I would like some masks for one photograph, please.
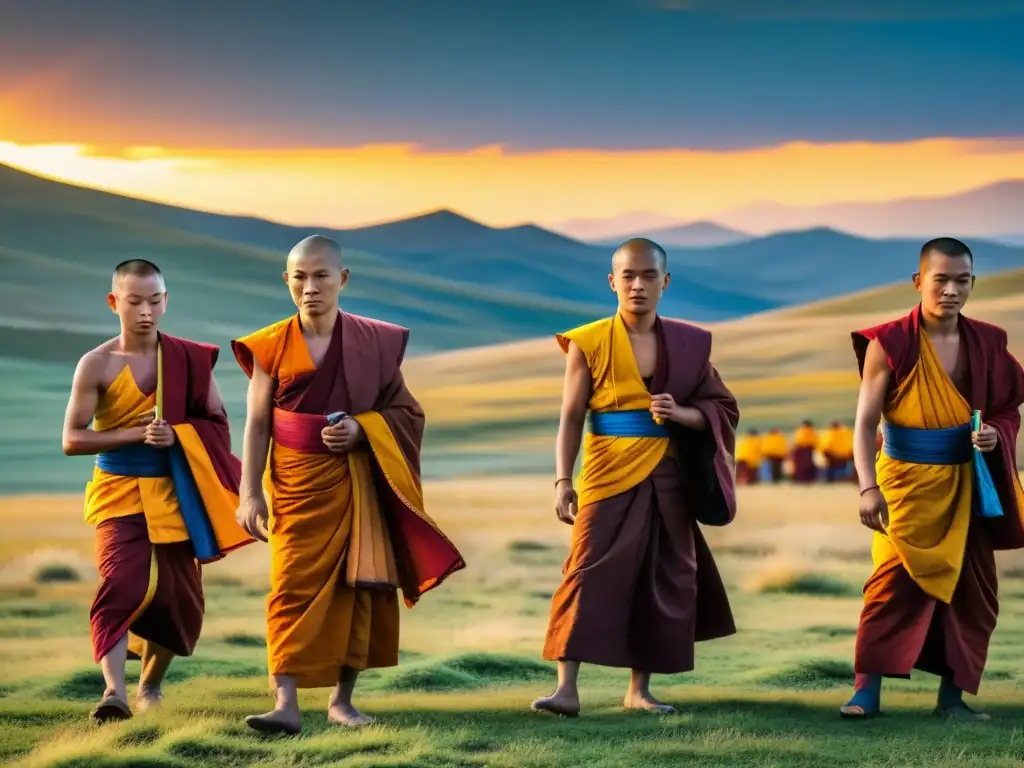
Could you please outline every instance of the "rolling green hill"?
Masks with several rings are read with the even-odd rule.
[[[77,490],[85,483],[90,459],[62,457],[59,432],[73,368],[81,354],[118,330],[105,302],[112,265],[129,257],[145,257],[160,263],[168,278],[170,304],[164,330],[220,345],[224,351],[217,374],[235,429],[235,449],[240,447],[246,381],[226,349],[229,340],[294,312],[281,280],[283,253],[308,231],[260,220],[201,213],[68,186],[0,167],[0,484],[0,493]],[[548,342],[531,341],[610,313],[615,305],[604,278],[608,249],[598,249],[532,226],[495,230],[446,211],[404,221],[336,233],[346,250],[353,278],[342,299],[347,309],[409,326],[413,330],[409,374],[429,411],[427,475],[524,470],[546,466],[554,433],[561,360]],[[850,406],[849,365],[831,360],[847,341],[816,333],[780,354],[771,353],[782,333],[797,338],[809,317],[841,317],[909,305],[913,292],[897,286],[808,306],[779,309],[779,301],[758,295],[798,286],[815,300],[831,296],[840,283],[817,286],[811,279],[825,255],[804,232],[722,248],[671,253],[675,272],[663,313],[703,321],[751,316],[716,325],[716,348],[738,388],[746,419],[784,424],[809,411],[827,417]],[[1024,270],[978,280],[978,298],[1023,292]],[[766,246],[772,270],[757,272],[756,243]],[[726,260],[743,257],[733,278],[720,277]],[[870,242],[833,233],[827,236],[845,247]],[[864,258],[892,258],[888,249],[867,249]]]
[[[827,317],[862,313],[900,311],[918,302],[917,294],[910,280],[900,283],[777,311],[771,316],[788,317]],[[978,278],[971,299],[973,303],[989,301],[1024,294],[1024,267]],[[968,306],[969,314],[971,302]]]
[[[285,253],[295,242],[314,231],[256,219],[218,215],[161,205],[54,182],[0,166],[0,327],[15,320],[88,330],[107,321],[103,299],[113,265],[132,256],[150,258],[163,268],[176,301],[166,329],[213,341],[270,322],[293,310],[280,279]],[[577,324],[607,311],[612,298],[605,278],[610,252],[530,226],[496,230],[445,211],[357,231],[318,230],[340,239],[353,276],[344,298],[347,308],[411,327],[414,353],[527,338],[567,324]],[[725,319],[777,307],[778,302],[681,278],[669,304],[671,312],[704,320]],[[44,281],[63,298],[64,306],[43,309],[23,288]]]

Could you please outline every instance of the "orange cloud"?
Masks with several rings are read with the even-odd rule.
[[[412,145],[381,145],[347,148],[250,151],[223,149],[189,150],[132,147],[105,155],[83,145],[29,145],[0,142],[0,162],[70,182],[179,205],[227,213],[242,213],[295,223],[349,226],[395,218],[447,206],[497,226],[532,221],[551,224],[569,219],[611,217],[635,210],[685,219],[708,218],[735,207],[766,200],[799,206],[852,200],[881,201],[908,196],[946,196],[1007,178],[1024,178],[1024,143],[1019,139],[932,139],[898,143],[791,143],[773,147],[730,151],[662,150],[626,152],[574,150],[510,153],[495,145],[466,152],[425,152]]]

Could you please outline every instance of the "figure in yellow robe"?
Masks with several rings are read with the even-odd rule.
[[[760,472],[763,461],[763,451],[762,438],[756,429],[750,429],[747,434],[737,442],[736,451],[737,484],[758,484]]]

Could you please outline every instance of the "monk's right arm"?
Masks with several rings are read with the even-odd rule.
[[[591,374],[582,350],[574,343],[570,342],[568,350],[559,427],[556,442],[556,479],[571,479],[580,447],[591,390]]]
[[[880,422],[891,375],[884,350],[877,339],[871,339],[866,351],[855,421],[854,448],[854,460],[862,490],[877,486],[877,481],[875,468],[877,430]]]
[[[260,366],[254,359],[252,375],[247,392],[247,412],[243,439],[242,470],[240,486],[240,496],[242,500],[262,497],[262,476],[266,467],[272,424],[274,381]]]
[[[62,445],[65,455],[84,455],[97,454],[131,444],[142,442],[145,438],[145,425],[99,431],[89,428],[99,401],[100,392],[99,383],[106,362],[102,356],[91,353],[84,356],[79,362],[74,375],[71,393],[66,411],[62,434]]]

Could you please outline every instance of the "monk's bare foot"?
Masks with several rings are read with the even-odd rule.
[[[158,686],[144,685],[140,685],[137,692],[136,701],[136,711],[143,712],[158,707],[163,702],[163,695],[161,690]]]
[[[351,728],[360,728],[371,724],[375,722],[375,718],[360,712],[351,704],[331,703],[328,710],[328,721],[331,723]]]
[[[878,713],[866,710],[863,706],[848,704],[840,707],[840,715],[844,718],[855,719],[859,718],[864,719],[875,716]]]
[[[567,694],[556,691],[552,696],[539,698],[532,702],[531,710],[535,712],[549,712],[556,715],[572,718],[578,717],[581,707],[578,695]]]
[[[671,706],[663,703],[654,698],[650,693],[644,693],[636,691],[632,691],[626,694],[623,704],[624,708],[628,710],[638,710],[651,712],[657,714],[673,714],[676,710]]]
[[[246,724],[251,728],[262,733],[298,735],[301,731],[301,719],[298,712],[288,709],[276,709],[266,714],[250,716],[245,719]]]
[[[132,713],[127,701],[118,696],[114,691],[106,691],[102,699],[94,709],[91,714],[92,718],[98,722],[102,723],[125,720],[132,718]]]
[[[976,711],[961,702],[957,705],[950,707],[937,706],[934,712],[935,716],[947,719],[970,722],[986,722],[992,719],[988,714]]]

